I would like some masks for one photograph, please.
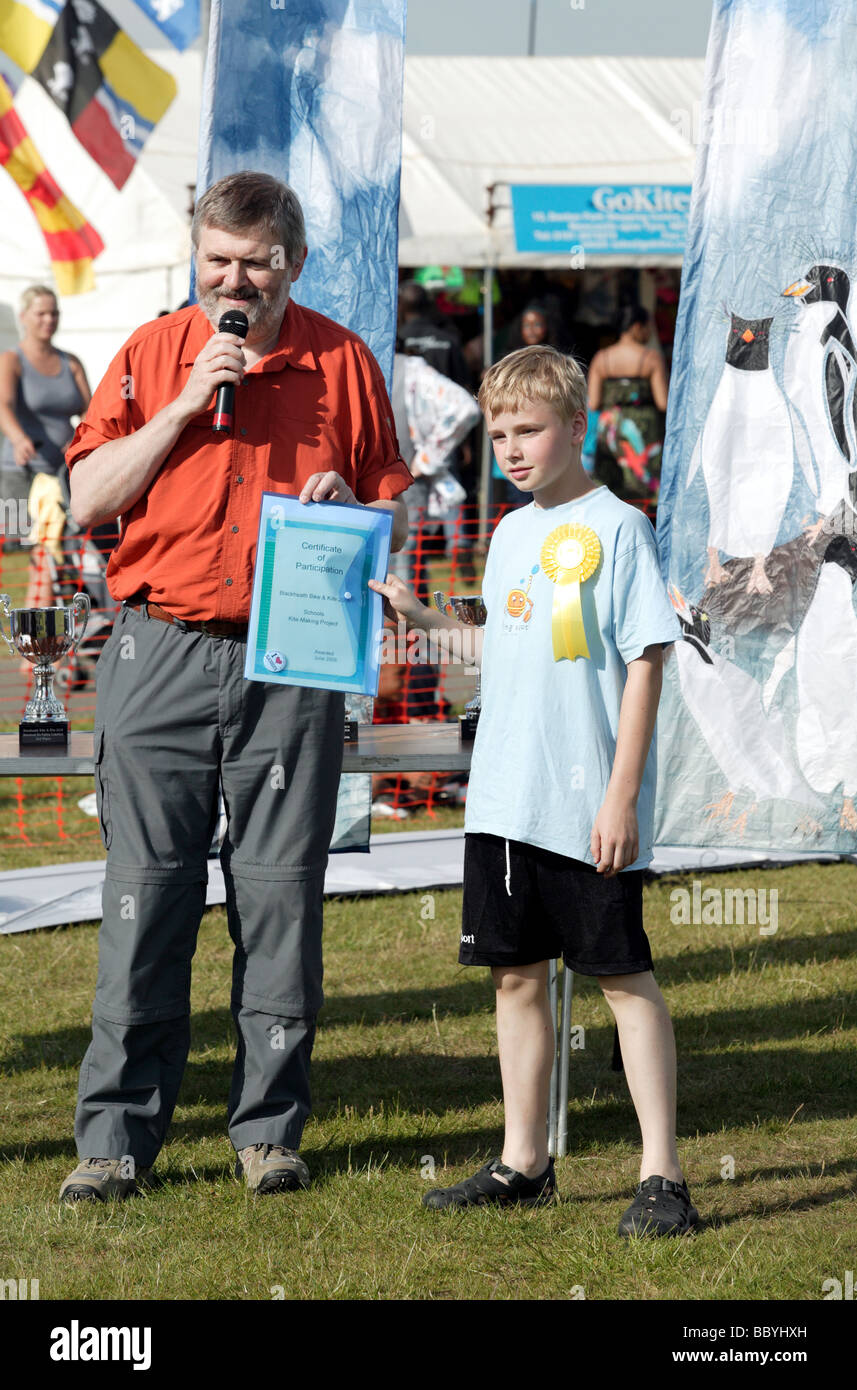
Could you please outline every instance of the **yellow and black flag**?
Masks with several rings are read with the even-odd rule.
[[[0,0],[0,48],[41,84],[67,118],[78,140],[119,189],[124,185],[151,130],[166,111],[177,91],[173,76],[153,62],[134,44],[97,0],[68,0],[61,8],[44,0]]]

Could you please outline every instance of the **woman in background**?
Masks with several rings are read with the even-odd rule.
[[[617,343],[596,353],[591,362],[588,377],[590,419],[597,415],[597,437],[593,476],[625,500],[657,500],[668,386],[665,365],[660,350],[649,346],[652,329],[651,315],[642,305],[628,305],[622,312]]]
[[[0,429],[4,435],[0,465],[7,478],[14,469],[23,470],[31,485],[38,474],[57,481],[61,503],[66,509],[70,500],[64,453],[74,431],[71,417],[84,414],[91,395],[84,368],[78,358],[55,347],[52,341],[59,325],[59,309],[54,291],[44,285],[33,285],[23,292],[19,315],[22,337],[18,347],[0,354]],[[31,553],[26,607],[46,606],[54,602],[48,566],[40,544]]]
[[[563,351],[563,330],[555,304],[552,297],[546,301],[537,300],[531,301],[522,312],[517,329],[506,351],[510,352],[518,348],[546,344]]]
[[[19,319],[22,331],[22,340],[18,347],[0,354],[0,429],[5,437],[0,462],[4,468],[15,466],[28,469],[32,477],[37,471],[58,477],[65,469],[64,451],[74,433],[70,417],[85,412],[90,399],[90,391],[84,369],[78,358],[55,347],[52,341],[59,325],[59,309],[53,290],[36,284],[22,294]]]

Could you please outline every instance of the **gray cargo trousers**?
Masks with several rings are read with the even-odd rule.
[[[245,642],[182,629],[123,606],[97,665],[94,741],[97,807],[107,856],[92,1039],[81,1066],[75,1135],[80,1157],[133,1158],[140,1168],[152,1165],[169,1127],[189,1049],[191,964],[206,897],[207,853],[215,829],[221,785],[229,822],[221,852],[229,930],[234,944],[231,1004],[238,1040],[227,1110],[229,1135],[236,1150],[260,1142],[298,1148],[310,1106],[309,1065],[322,992],[322,910],[324,874],[334,822],[342,757],[344,697],[337,693],[244,680]]]

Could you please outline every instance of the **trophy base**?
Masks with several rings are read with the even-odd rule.
[[[356,720],[345,720],[344,729],[344,739],[346,743],[354,743],[358,742],[358,724]]]
[[[459,715],[459,726],[460,738],[462,742],[472,742],[475,738],[478,724],[479,712],[466,712],[463,714]]]
[[[22,721],[19,725],[19,748],[36,747],[67,747],[69,739],[69,726],[67,721]]]

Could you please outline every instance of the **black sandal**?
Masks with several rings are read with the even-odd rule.
[[[433,1189],[424,1196],[422,1205],[433,1210],[494,1204],[499,1205],[543,1206],[551,1203],[557,1198],[553,1158],[549,1160],[547,1169],[536,1178],[528,1178],[519,1172],[502,1164],[500,1158],[493,1158],[473,1176],[450,1187]],[[507,1181],[502,1181],[494,1174],[501,1174]]]
[[[654,1174],[639,1184],[633,1201],[620,1220],[618,1232],[624,1239],[634,1235],[657,1236],[671,1236],[687,1234],[699,1224],[699,1214],[691,1203],[686,1182],[677,1183]]]

